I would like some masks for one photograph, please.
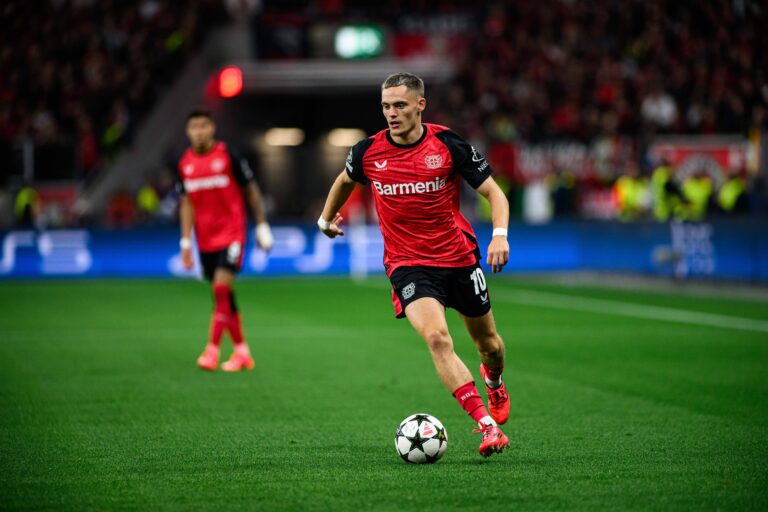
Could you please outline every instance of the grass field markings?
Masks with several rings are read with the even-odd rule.
[[[581,311],[666,321],[697,325],[706,325],[716,327],[768,333],[768,321],[671,308],[604,299],[598,299],[577,295],[571,295],[520,289],[511,290],[501,287],[493,290],[492,295],[494,299],[502,301],[534,306],[541,306],[549,308]],[[357,286],[387,290],[388,286],[384,280],[374,280],[370,281],[353,281]]]
[[[355,330],[354,326],[344,327],[321,325],[293,325],[289,327],[273,325],[265,326],[260,325],[252,326],[246,324],[244,328],[246,335],[256,343],[265,336],[274,336],[282,339],[326,337],[351,337],[360,338],[361,334]],[[199,329],[191,329],[187,326],[174,327],[168,326],[153,328],[151,333],[147,333],[144,339],[165,339],[174,340],[182,336],[189,337],[195,340],[205,340],[207,326],[202,324]],[[115,340],[136,340],[137,336],[130,332],[120,332],[125,326],[116,326],[108,328],[89,328],[77,333],[78,342],[94,339],[103,341],[104,339]],[[52,342],[56,328],[46,329],[46,332],[32,332],[26,329],[7,329],[0,332],[1,343],[6,342],[18,342],[39,341]],[[382,332],[390,332],[406,335],[409,333],[396,325],[376,325],[375,330],[377,335]]]
[[[604,299],[598,299],[582,296],[561,294],[520,289],[510,290],[501,288],[494,291],[492,295],[494,300],[532,306],[579,311],[647,319],[731,329],[768,333],[768,321],[671,308]]]
[[[586,393],[605,397],[614,403],[621,403],[625,410],[629,409],[627,401],[643,404],[646,408],[675,410],[699,419],[705,418],[722,422],[730,427],[737,427],[741,429],[765,430],[765,425],[742,421],[732,416],[711,412],[707,412],[675,402],[637,393],[630,390],[614,389],[607,381],[603,387],[598,383],[589,383],[578,377],[568,377],[561,374],[555,375],[549,372],[542,370],[533,371],[529,370],[522,370],[518,366],[514,370],[515,378],[524,378],[530,382],[543,381],[555,386],[561,387],[571,392],[579,389],[583,390],[580,396]],[[610,405],[605,405],[606,410],[610,409]],[[673,416],[665,416],[670,419]]]

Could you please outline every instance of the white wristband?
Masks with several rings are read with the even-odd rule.
[[[272,247],[274,241],[270,226],[267,222],[261,222],[256,227],[255,235],[258,243],[261,248],[267,251]]]
[[[180,248],[183,249],[191,249],[191,242],[190,238],[185,237],[180,239],[179,244]]]
[[[321,215],[318,220],[317,224],[320,229],[324,231],[329,229],[332,224],[332,222],[326,221]]]
[[[505,228],[494,228],[493,231],[492,236],[494,237],[498,236],[502,236],[506,238],[508,230]]]

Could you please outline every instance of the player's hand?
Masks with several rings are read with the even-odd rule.
[[[318,222],[318,226],[323,233],[330,238],[334,238],[337,236],[344,236],[344,232],[339,226],[343,218],[338,212],[331,223],[326,227],[322,224],[321,225],[322,217]]]
[[[504,266],[508,263],[509,255],[509,245],[505,236],[494,236],[491,241],[488,248],[487,262],[491,267],[493,273],[501,272]]]
[[[268,252],[270,251],[273,245],[274,241],[270,226],[267,222],[263,222],[256,225],[255,237],[258,245],[263,251]]]
[[[194,259],[192,255],[192,252],[190,248],[181,248],[181,258],[183,267],[188,270],[194,268]]]

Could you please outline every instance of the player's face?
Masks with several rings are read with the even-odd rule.
[[[391,137],[408,140],[410,135],[414,133],[416,129],[421,122],[421,113],[424,109],[426,105],[426,101],[424,97],[419,95],[416,91],[408,90],[404,85],[382,89],[382,107],[384,116],[389,126]]]
[[[186,128],[187,135],[193,148],[199,152],[209,149],[212,144],[215,131],[215,126],[212,120],[207,117],[202,116],[200,117],[194,117],[188,120]]]

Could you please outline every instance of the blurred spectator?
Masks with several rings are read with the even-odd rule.
[[[720,187],[715,197],[715,205],[718,212],[730,214],[737,214],[744,213],[747,209],[749,201],[746,192],[746,181],[740,173],[734,171]]]
[[[691,221],[702,221],[706,216],[708,207],[713,189],[713,185],[711,177],[705,172],[699,172],[684,179],[681,187],[682,195],[682,200],[675,213],[678,219]]]
[[[645,216],[649,209],[651,202],[650,186],[647,178],[641,175],[640,168],[635,160],[631,160],[627,162],[625,174],[619,177],[616,181],[613,187],[613,194],[618,214],[619,219],[623,221],[632,221],[641,219]]]
[[[33,229],[38,227],[41,220],[41,202],[39,194],[32,184],[26,184],[19,191],[16,196],[14,210],[15,210],[16,222],[17,227],[24,229]]]
[[[155,217],[159,209],[160,201],[155,188],[149,184],[144,184],[139,190],[136,197],[136,202],[138,221],[144,223],[151,222]]]
[[[665,130],[670,130],[677,119],[677,107],[674,100],[671,95],[662,90],[658,84],[655,83],[643,100],[641,106],[641,110],[644,121],[655,127]]]
[[[673,179],[673,172],[671,167],[667,161],[663,160],[661,164],[652,172],[653,208],[654,216],[657,221],[665,221],[669,220],[674,212],[677,211],[682,201],[680,189]]]

